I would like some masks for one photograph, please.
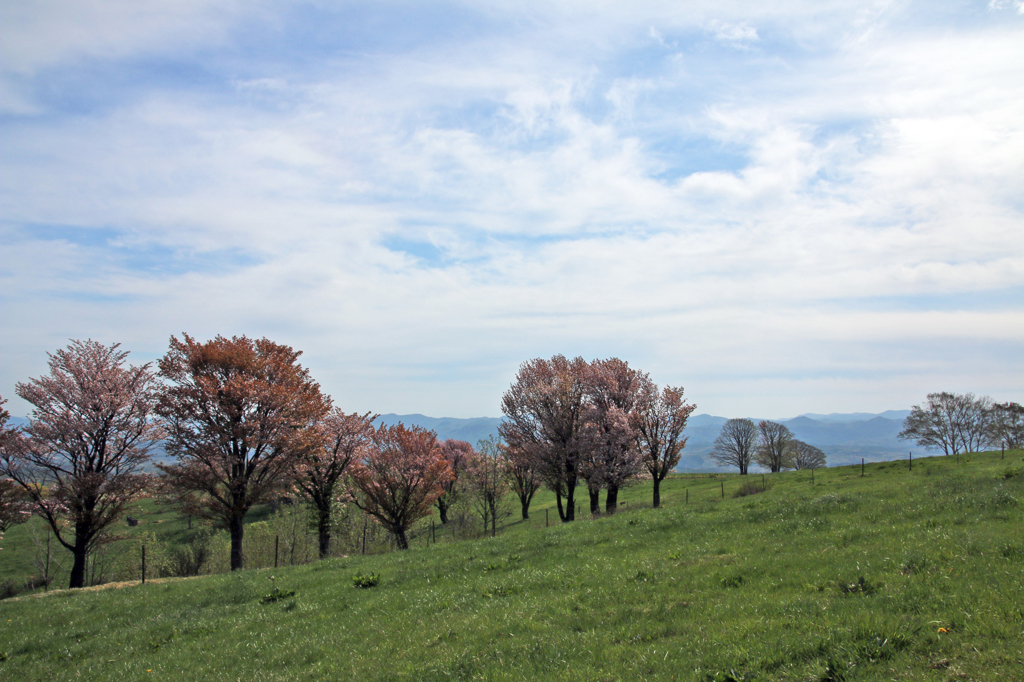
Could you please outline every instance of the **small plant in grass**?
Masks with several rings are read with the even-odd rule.
[[[378,585],[381,577],[380,574],[358,572],[352,576],[352,580],[354,587],[364,589],[372,588]]]
[[[1020,477],[1022,472],[1021,468],[1007,468],[1003,473],[1003,479],[1012,479]]]
[[[882,586],[880,583],[872,583],[862,576],[860,576],[857,581],[852,583],[839,582],[839,591],[843,594],[861,594],[870,595],[876,593],[878,589]]]
[[[282,590],[277,586],[275,584],[270,593],[262,598],[262,603],[272,603],[295,596],[295,590]],[[275,577],[272,575],[268,578],[272,581],[276,580]]]
[[[721,586],[728,588],[738,588],[744,583],[744,579],[742,575],[735,575],[733,576],[727,576],[721,580]]]
[[[1001,550],[1000,552],[1003,557],[1007,559],[1016,560],[1024,559],[1024,546],[1012,544],[1006,544]]]

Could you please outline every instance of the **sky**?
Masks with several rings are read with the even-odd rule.
[[[779,0],[775,2],[550,0],[306,2],[208,0],[13,0],[0,4],[0,391],[13,415],[25,415],[30,407],[14,395],[16,383],[47,373],[47,354],[79,338],[122,344],[136,364],[160,358],[172,335],[266,337],[303,351],[301,361],[341,409],[457,417],[495,416],[521,362],[542,356],[621,357],[662,385],[682,386],[699,413],[784,418],[799,414],[906,409],[936,391],[972,392],[1002,400],[1024,401],[1024,7],[1020,1]]]

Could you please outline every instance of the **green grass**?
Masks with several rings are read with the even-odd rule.
[[[673,478],[663,489],[664,508],[651,510],[649,485],[629,489],[626,508],[613,517],[578,522],[545,528],[543,510],[551,498],[540,498],[528,522],[508,524],[495,539],[427,544],[422,532],[408,552],[338,558],[287,568],[258,570],[92,591],[61,591],[0,601],[0,680],[241,680],[636,680],[1017,680],[1024,679],[1024,509],[1024,462],[1018,450],[1001,461],[998,454],[916,460],[911,473],[904,462],[873,464],[820,471],[772,475],[768,491],[733,498],[741,477]]]

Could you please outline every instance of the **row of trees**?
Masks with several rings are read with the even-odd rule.
[[[687,439],[683,434],[688,418],[696,406],[684,401],[682,386],[660,389],[647,375],[617,358],[593,361],[556,355],[549,360],[539,358],[523,363],[501,403],[506,420],[499,428],[512,472],[513,487],[521,502],[524,519],[528,513],[529,499],[540,483],[554,492],[559,515],[563,522],[573,521],[576,513],[575,491],[580,482],[588,488],[591,514],[598,514],[601,490],[606,492],[605,512],[615,513],[619,490],[645,477],[653,481],[653,507],[660,505],[660,482],[677,466]]]
[[[92,341],[77,341],[50,356],[48,375],[17,384],[16,393],[32,405],[28,425],[21,429],[8,427],[9,413],[0,413],[0,504],[4,526],[24,518],[27,511],[41,517],[73,557],[69,586],[84,586],[87,556],[101,544],[117,538],[108,529],[123,515],[127,506],[144,493],[158,493],[190,514],[218,520],[230,531],[232,570],[243,567],[242,543],[246,513],[254,506],[292,488],[304,494],[316,510],[322,554],[330,544],[331,508],[343,496],[391,530],[401,548],[407,547],[406,532],[410,524],[428,512],[454,474],[433,432],[401,425],[373,428],[371,414],[346,414],[335,408],[298,361],[300,352],[265,339],[219,337],[203,344],[186,335],[181,340],[171,337],[170,350],[156,365],[128,365],[127,352]],[[162,476],[148,475],[143,469],[159,443],[175,461],[158,467]]]
[[[570,361],[561,356],[524,363],[502,403],[509,420],[500,428],[504,439],[481,441],[479,452],[462,440],[439,441],[433,431],[401,425],[373,427],[374,414],[347,414],[336,408],[298,361],[301,352],[265,339],[219,337],[204,343],[185,335],[171,338],[169,352],[154,365],[132,366],[119,346],[79,340],[49,356],[49,374],[17,385],[16,393],[33,406],[25,428],[11,428],[6,410],[0,413],[0,531],[31,513],[41,517],[73,558],[70,587],[85,586],[87,559],[100,545],[117,539],[110,529],[136,498],[155,493],[187,514],[215,520],[229,531],[231,570],[243,568],[244,519],[254,506],[291,491],[304,496],[314,513],[321,557],[330,550],[333,508],[341,501],[353,504],[391,532],[399,548],[408,548],[408,529],[436,505],[442,524],[460,501],[472,506],[494,533],[498,518],[511,512],[504,501],[510,489],[517,496],[523,519],[528,518],[531,500],[542,484],[556,492],[561,519],[574,519],[576,485],[584,482],[591,494],[591,511],[597,513],[600,490],[607,491],[606,512],[616,511],[618,490],[646,476],[654,480],[654,505],[659,505],[659,484],[677,464],[686,439],[682,434],[693,407],[682,399],[682,388],[659,389],[647,376],[620,360]],[[157,465],[160,476],[148,475],[144,467],[159,446],[173,459]]]
[[[900,438],[915,441],[919,446],[941,450],[947,455],[955,455],[964,452],[975,452],[987,447],[1002,447],[1008,449],[1017,449],[1024,445],[1024,407],[1014,402],[995,403],[987,396],[976,397],[973,393],[958,394],[946,392],[928,394],[926,404],[912,406],[910,415],[904,420]]]
[[[789,428],[780,423],[764,420],[756,424],[751,419],[730,419],[724,424],[711,452],[711,456],[720,466],[736,466],[742,475],[748,474],[750,464],[755,463],[775,473],[787,469],[812,469],[826,466],[826,456],[823,451],[795,438]]]

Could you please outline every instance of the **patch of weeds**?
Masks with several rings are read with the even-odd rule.
[[[704,682],[746,682],[757,678],[754,676],[750,676],[746,673],[732,669],[726,671],[718,671],[714,673],[710,673],[704,677]]]
[[[1024,546],[1013,544],[1005,544],[1000,551],[1001,556],[1007,559],[1016,560],[1024,559]]]
[[[357,588],[366,589],[374,587],[378,585],[381,578],[381,574],[356,572],[352,577],[353,586]]]
[[[744,583],[744,579],[742,575],[735,575],[733,576],[727,576],[721,580],[721,586],[728,588],[738,588]]]
[[[900,572],[905,575],[917,574],[922,572],[927,568],[928,562],[926,558],[915,554],[916,555],[909,555],[905,558]]]
[[[275,586],[271,592],[262,598],[262,603],[272,603],[295,596],[295,590],[282,590]]]
[[[743,484],[733,492],[732,497],[735,498],[739,498],[757,494],[764,492],[772,486],[762,486],[759,482],[750,481],[743,483]]]
[[[485,598],[504,597],[511,596],[519,592],[518,588],[511,586],[497,586],[481,593],[481,596]]]
[[[655,582],[655,575],[648,571],[642,570],[638,570],[633,578],[633,582],[644,583],[651,583]]]
[[[668,559],[672,561],[676,561],[680,559],[681,557],[681,552],[679,551],[675,551],[677,552],[673,552],[668,555]]]
[[[1002,477],[1005,479],[1012,479],[1020,477],[1022,474],[1022,468],[1008,468],[1003,472]]]
[[[456,638],[456,634],[454,630],[450,630],[446,633],[442,633],[427,641],[426,646],[427,648],[431,648],[443,643],[446,641],[454,640]]]
[[[811,505],[821,508],[828,509],[833,509],[854,502],[852,497],[833,492],[826,494],[811,501]]]
[[[845,594],[860,594],[869,595],[874,594],[883,586],[882,583],[872,583],[864,577],[860,576],[857,581],[852,583],[840,582],[838,585],[840,593]]]

